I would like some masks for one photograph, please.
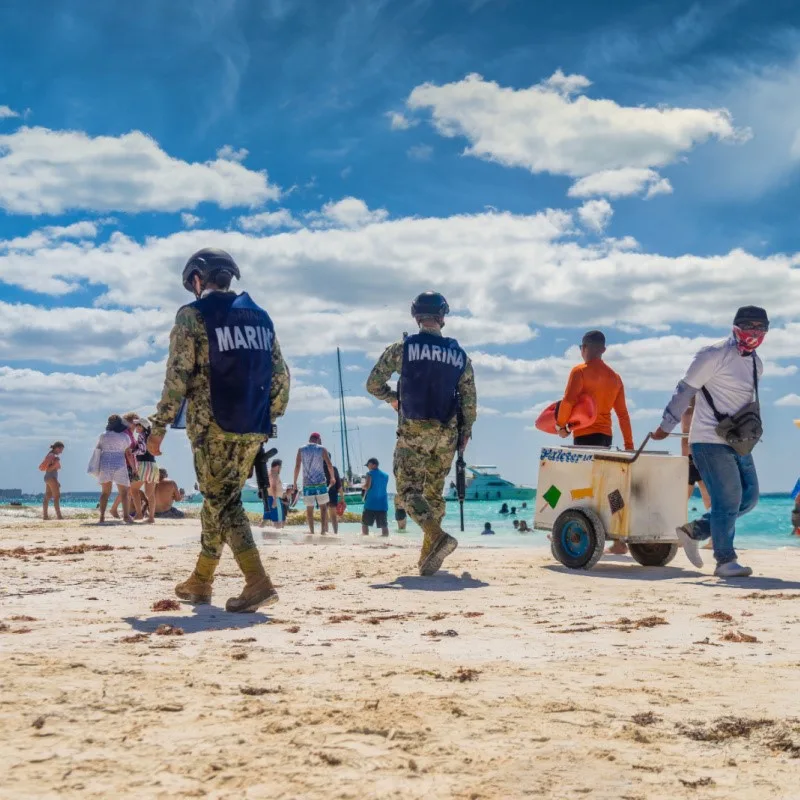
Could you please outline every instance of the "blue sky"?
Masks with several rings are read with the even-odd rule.
[[[62,485],[67,489],[93,489],[84,469],[94,439],[110,411],[151,410],[160,390],[167,337],[175,309],[189,298],[178,282],[182,262],[200,246],[224,246],[241,262],[244,287],[271,312],[294,377],[293,397],[278,442],[285,457],[315,428],[336,443],[335,347],[343,348],[356,451],[390,461],[393,442],[392,414],[366,396],[362,385],[377,354],[411,325],[407,310],[412,295],[435,286],[447,295],[455,312],[449,328],[474,356],[481,411],[470,460],[497,463],[512,479],[533,484],[542,435],[530,430],[536,407],[559,396],[584,328],[602,326],[612,344],[608,357],[628,385],[637,437],[650,429],[695,349],[725,334],[738,304],[763,304],[774,321],[764,352],[766,435],[756,455],[765,490],[789,490],[798,474],[791,419],[800,417],[797,202],[800,149],[800,12],[791,2],[558,3],[553,7],[517,0],[330,0],[235,0],[134,4],[12,2],[0,7],[0,448],[0,486],[39,487],[36,465],[52,439],[68,441]],[[174,433],[167,440],[165,464],[185,485],[193,483],[187,442]]]

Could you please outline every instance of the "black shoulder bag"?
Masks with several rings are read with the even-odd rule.
[[[754,402],[749,403],[736,413],[732,415],[723,415],[719,413],[708,390],[704,386],[702,390],[703,394],[718,422],[715,431],[722,439],[740,455],[749,455],[763,435],[763,428],[760,413],[760,406],[758,390],[758,379],[755,355],[752,355],[755,398]]]

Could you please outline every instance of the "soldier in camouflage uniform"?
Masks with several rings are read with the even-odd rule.
[[[427,292],[417,297],[412,305],[412,314],[419,325],[419,332],[387,348],[373,369],[367,382],[367,390],[374,396],[391,404],[398,412],[397,444],[393,460],[398,500],[395,506],[406,511],[423,530],[424,538],[419,563],[420,575],[431,575],[438,571],[445,557],[458,547],[456,539],[442,531],[441,524],[445,514],[444,483],[459,445],[457,414],[459,402],[463,419],[461,447],[466,447],[477,415],[477,401],[473,369],[470,361],[455,339],[443,337],[444,316],[450,311],[446,301],[439,293]],[[397,393],[386,383],[394,372],[400,375]]]
[[[270,436],[273,422],[285,413],[289,396],[289,371],[284,361],[269,316],[244,293],[238,295],[229,289],[232,277],[240,278],[239,269],[230,255],[220,250],[204,249],[193,255],[184,269],[183,285],[195,294],[197,301],[179,309],[171,335],[164,390],[155,414],[151,418],[153,429],[148,445],[156,455],[169,423],[181,428],[185,411],[185,425],[192,447],[198,486],[203,496],[201,552],[191,577],[176,587],[177,597],[190,602],[207,603],[211,600],[213,579],[225,542],[229,545],[246,581],[241,596],[229,599],[225,607],[229,611],[251,611],[277,601],[277,594],[265,572],[241,500],[241,491],[252,469],[256,455]]]

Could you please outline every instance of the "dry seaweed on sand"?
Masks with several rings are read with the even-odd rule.
[[[729,614],[725,612],[721,611],[712,612],[700,615],[700,618],[723,622],[729,622],[733,621],[733,617]]]
[[[275,688],[265,687],[252,687],[242,686],[239,690],[242,695],[249,696],[261,696],[269,694],[278,694],[283,692],[282,688],[280,686]]]
[[[316,586],[316,591],[331,591],[336,589],[335,584],[330,583],[328,584],[324,584]]]
[[[149,640],[149,634],[143,633],[139,633],[124,637],[118,640],[121,643],[125,643],[127,644],[143,642]]]
[[[450,637],[455,637],[459,635],[458,632],[452,629],[448,629],[444,631],[440,631],[432,629],[422,634],[423,636],[435,638]]]
[[[163,599],[156,602],[152,605],[151,610],[155,612],[171,611],[180,610],[181,606],[178,601],[171,599]]]
[[[650,726],[661,720],[651,711],[645,712],[634,714],[631,719],[634,723],[641,726]]]
[[[740,631],[729,631],[721,637],[722,641],[738,643],[760,643],[760,640],[756,637],[752,635],[746,634]]]
[[[185,632],[182,628],[166,624],[161,624],[155,631],[155,635],[166,636],[183,636]]]
[[[681,784],[687,788],[693,789],[703,787],[715,785],[715,781],[709,776],[693,780],[678,779]]]
[[[6,557],[11,558],[27,558],[33,556],[45,555],[49,556],[70,555],[80,555],[90,552],[105,552],[112,551],[116,549],[131,549],[129,548],[116,548],[110,545],[99,545],[80,544],[60,547],[38,547],[26,548],[22,546],[10,549],[0,549],[0,558]]]
[[[728,716],[719,718],[706,728],[700,724],[685,725],[679,724],[678,729],[686,737],[696,741],[712,742],[716,743],[739,738],[749,738],[751,733],[756,730],[774,725],[774,721],[766,718],[756,719],[741,717]]]
[[[446,680],[457,682],[469,682],[476,681],[481,673],[480,670],[469,668],[459,667],[455,673]]]

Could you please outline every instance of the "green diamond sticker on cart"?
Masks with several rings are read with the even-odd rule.
[[[554,510],[562,495],[562,493],[556,486],[552,485],[543,495],[543,498],[548,505]]]

